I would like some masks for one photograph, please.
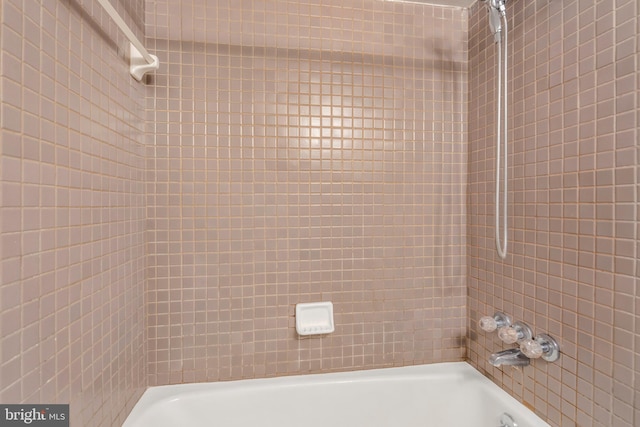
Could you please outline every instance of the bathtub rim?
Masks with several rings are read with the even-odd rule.
[[[299,374],[276,377],[259,378],[196,383],[176,384],[148,387],[128,415],[122,427],[139,427],[138,422],[147,411],[162,404],[177,401],[199,393],[220,390],[231,392],[237,391],[266,389],[271,387],[288,388],[299,386],[361,382],[374,382],[382,379],[389,380],[407,380],[416,381],[422,378],[436,379],[453,378],[480,383],[480,387],[487,387],[492,396],[507,408],[516,407],[518,412],[518,419],[536,427],[551,427],[548,423],[523,404],[497,385],[466,361],[458,362],[444,362],[428,364],[322,373]]]

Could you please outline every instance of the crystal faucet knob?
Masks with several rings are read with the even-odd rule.
[[[492,332],[499,328],[504,327],[511,325],[511,321],[510,317],[501,312],[497,312],[492,316],[484,316],[480,318],[478,324],[480,328],[484,331],[488,332]]]
[[[520,349],[523,354],[529,358],[533,359],[542,357],[541,358],[549,362],[553,362],[559,359],[560,355],[560,349],[557,341],[547,334],[541,334],[532,339],[526,339],[520,342]]]
[[[498,326],[496,320],[492,317],[488,316],[484,316],[480,318],[479,323],[479,327],[484,331],[488,332],[492,332],[496,330]]]
[[[540,343],[531,339],[523,340],[520,345],[520,349],[524,355],[531,359],[540,358],[544,352],[542,347]]]
[[[504,327],[499,329],[498,334],[499,338],[505,343],[508,344],[512,344],[517,342],[519,338],[518,333],[513,327]]]
[[[498,335],[501,340],[507,344],[511,344],[532,338],[533,334],[529,326],[522,322],[516,322],[512,325],[507,327],[503,327],[498,330]]]

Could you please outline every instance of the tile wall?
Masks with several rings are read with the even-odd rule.
[[[114,3],[140,36],[143,16],[151,48],[165,65],[144,87],[127,74],[125,40],[95,2],[86,0],[32,1],[4,0],[0,9],[1,159],[0,402],[71,402],[73,425],[120,425],[145,385],[321,372],[468,359],[481,370],[556,426],[634,426],[640,421],[640,341],[638,112],[638,3],[634,0],[604,2],[515,0],[509,3],[512,48],[511,242],[508,260],[500,262],[493,248],[493,142],[495,55],[483,9],[452,9],[369,0],[172,2],[157,0]],[[488,354],[503,347],[494,337],[478,333],[475,320],[499,308],[560,339],[564,353],[559,364],[536,363],[528,370],[495,369],[486,363]],[[335,302],[337,331],[328,337],[301,339],[294,334],[294,304],[322,300]]]
[[[466,314],[465,252],[466,236],[467,14],[465,10],[367,0],[293,1],[184,1],[150,0],[146,2],[146,32],[151,48],[165,64],[150,83],[147,101],[150,139],[147,164],[148,342],[150,384],[222,380],[462,360],[465,356]],[[300,339],[294,331],[294,304],[326,300],[334,302],[336,332],[329,336]]]
[[[638,199],[640,195],[638,128],[640,124],[638,56],[640,26],[638,0],[608,1],[513,1],[508,3],[511,47],[511,127],[510,255],[502,262],[494,250],[493,212],[496,49],[489,34],[486,12],[478,6],[470,14],[469,200],[468,265],[470,342],[468,355],[472,363],[555,426],[640,426],[640,315]],[[494,336],[479,332],[476,323],[479,317],[499,309],[529,323],[538,332],[548,332],[560,341],[564,354],[558,364],[537,361],[524,371],[507,368],[495,369],[486,362],[489,354],[504,347]]]
[[[0,123],[1,240],[0,249],[0,403],[70,403],[72,426],[120,425],[146,385],[143,306],[145,253],[144,236],[144,87],[129,76],[125,56],[127,42],[95,1],[51,0],[38,1],[4,0],[0,3],[0,82],[1,86]],[[142,35],[143,1],[113,3],[138,34]]]

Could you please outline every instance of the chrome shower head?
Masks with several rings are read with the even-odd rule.
[[[489,23],[491,31],[494,37],[496,43],[500,43],[501,39],[502,25],[502,18],[506,16],[506,11],[505,0],[481,0],[486,4],[489,15]]]
[[[481,0],[489,7],[494,8],[500,10],[501,12],[505,12],[506,10],[506,5],[505,7],[506,0]]]

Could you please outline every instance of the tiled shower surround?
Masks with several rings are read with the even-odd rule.
[[[149,371],[151,384],[247,378],[461,360],[465,353],[466,315],[465,253],[466,217],[466,77],[467,11],[365,0],[296,1],[155,1],[146,2],[147,37],[152,49],[165,63],[148,87],[150,135],[147,172],[148,236],[148,276],[147,289]],[[325,337],[298,338],[294,326],[295,303],[333,301],[337,332]]]
[[[485,11],[479,7],[470,11],[469,68],[469,130],[468,277],[470,338],[468,357],[473,364],[555,426],[640,426],[640,316],[638,198],[638,128],[639,124],[638,1],[515,1],[509,2],[512,73],[510,184],[510,253],[505,262],[499,259],[494,248],[494,204],[495,48],[492,44]],[[476,319],[497,309],[512,314],[517,319],[526,321],[537,333],[548,332],[560,341],[563,352],[560,362],[550,365],[540,360],[524,370],[491,367],[486,356],[504,347],[495,337],[478,331]]]
[[[113,0],[114,5],[163,65],[141,85],[127,74],[126,41],[94,0],[3,0],[0,4],[1,164],[0,403],[32,402],[71,403],[72,427],[120,425],[146,385],[248,378],[462,360],[469,361],[554,426],[640,426],[640,277],[638,211],[640,171],[638,167],[640,7],[637,0],[508,0],[511,59],[510,254],[504,262],[496,256],[493,239],[495,53],[485,11],[477,5],[469,10],[374,0]],[[524,370],[491,367],[488,354],[506,348],[494,336],[477,331],[476,319],[500,309],[559,339],[564,354],[556,365],[537,361]],[[329,336],[300,339],[294,332],[294,304],[333,300],[337,330]]]
[[[3,0],[0,4],[1,161],[0,172],[1,185],[0,378],[0,403],[70,403],[71,426],[120,425],[146,386],[145,323],[143,308],[145,271],[144,124],[144,88],[128,76],[125,40],[94,0],[29,1]],[[142,35],[143,1],[113,3],[138,34]]]

